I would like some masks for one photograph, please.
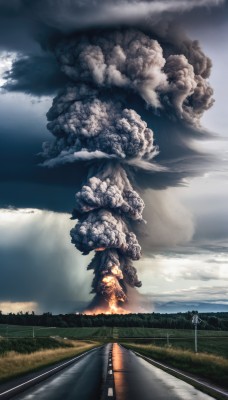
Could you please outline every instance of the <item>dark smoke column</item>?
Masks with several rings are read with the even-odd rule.
[[[57,137],[56,142],[45,151],[58,159],[82,157],[95,159],[100,158],[98,171],[92,166],[87,181],[76,195],[76,203],[72,218],[79,220],[71,232],[72,242],[84,255],[95,250],[96,253],[88,268],[94,269],[93,291],[96,295],[96,307],[106,309],[110,312],[125,312],[118,307],[127,301],[127,285],[140,287],[141,283],[138,279],[135,269],[132,265],[132,260],[139,260],[141,253],[141,248],[134,233],[129,228],[130,220],[143,221],[142,214],[144,203],[138,194],[132,187],[124,167],[126,160],[137,160],[143,158],[147,162],[154,156],[153,133],[146,124],[134,110],[125,108],[123,103],[104,98],[103,93],[96,92],[89,86],[79,84],[74,87],[70,86],[54,100],[53,105],[48,114],[49,122],[48,127]]]
[[[102,304],[95,304],[103,308],[107,308],[112,312],[121,312],[119,305],[127,302],[127,285],[140,287],[141,283],[138,280],[135,268],[131,265],[131,260],[138,260],[141,255],[141,249],[134,233],[129,231],[128,226],[128,220],[133,219],[138,220],[142,219],[143,202],[136,192],[132,188],[123,169],[117,163],[104,163],[102,167],[105,172],[109,171],[107,177],[95,176],[89,179],[87,184],[83,186],[81,191],[76,194],[76,208],[72,216],[78,217],[79,222],[71,232],[72,241],[79,250],[85,254],[95,249],[96,253],[88,268],[94,270],[93,292],[97,294],[97,302]]]
[[[142,251],[136,237],[131,230],[131,220],[143,222],[142,215],[144,204],[137,192],[133,189],[129,172],[132,167],[149,171],[159,171],[159,167],[151,161],[158,151],[154,145],[153,133],[135,109],[129,108],[127,98],[130,96],[139,97],[151,111],[160,109],[170,115],[173,119],[180,120],[189,125],[197,127],[203,111],[212,105],[212,91],[207,81],[211,65],[197,44],[191,41],[184,43],[182,50],[173,46],[172,51],[170,45],[166,50],[164,40],[161,47],[158,41],[137,30],[127,29],[98,35],[94,34],[79,36],[75,39],[64,40],[56,47],[55,52],[62,70],[69,79],[69,84],[54,100],[51,108],[48,113],[48,128],[56,138],[52,144],[44,143],[45,164],[51,166],[61,163],[72,162],[79,160],[94,162],[84,185],[76,195],[76,204],[72,218],[79,220],[71,232],[72,242],[84,255],[95,250],[95,255],[88,268],[94,270],[93,291],[96,295],[97,308],[105,308],[110,312],[120,312],[119,307],[127,303],[127,286],[141,286],[131,260],[139,260]]]

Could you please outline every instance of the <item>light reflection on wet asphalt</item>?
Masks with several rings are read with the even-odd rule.
[[[116,394],[116,400],[181,400],[190,400],[194,399],[199,400],[212,400],[213,398],[199,391],[189,384],[171,375],[147,362],[130,351],[114,343],[113,350],[113,364],[115,384]]]
[[[116,400],[212,400],[213,398],[199,391],[189,384],[177,378],[150,364],[146,361],[115,343],[113,346],[113,357],[112,357],[116,396]],[[16,400],[101,400],[102,392],[102,384],[105,379],[105,371],[107,371],[108,356],[110,347],[110,344],[87,355],[74,364],[70,366],[20,395],[13,398]],[[102,400],[115,399],[111,396]]]

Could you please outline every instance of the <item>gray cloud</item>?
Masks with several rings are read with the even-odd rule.
[[[65,84],[67,81],[65,77],[59,69],[52,55],[31,55],[19,57],[13,62],[12,69],[6,72],[4,76],[6,83],[1,87],[5,90],[11,92],[19,92],[26,93],[38,96],[49,95],[54,93]]]
[[[198,286],[198,287],[186,289],[181,289],[177,291],[164,292],[159,295],[157,293],[155,296],[147,294],[148,297],[157,301],[161,300],[166,298],[166,301],[178,301],[209,302],[220,302],[227,303],[227,286],[213,286],[215,287],[207,286]]]
[[[1,210],[0,237],[1,267],[0,297],[1,301],[34,301],[38,303],[40,311],[66,312],[75,311],[88,300],[89,292],[88,276],[85,276],[83,266],[87,262],[79,253],[75,255],[75,249],[69,242],[69,228],[73,225],[69,218],[69,215],[37,210],[11,210]],[[80,264],[80,268],[75,268],[75,263]]]
[[[146,206],[143,215],[147,223],[146,228],[141,225],[135,225],[135,227],[137,234],[141,239],[143,254],[147,254],[152,255],[153,253],[162,249],[166,249],[174,247],[174,253],[177,245],[181,245],[181,249],[183,249],[184,245],[192,239],[195,227],[194,224],[193,217],[186,207],[185,207],[179,202],[174,194],[170,191],[152,191],[148,190],[143,196]]]
[[[186,0],[177,1],[173,0],[152,1],[148,0],[139,1],[126,0],[110,1],[108,5],[104,0],[98,0],[92,3],[88,0],[83,2],[78,1],[73,3],[69,0],[63,3],[59,0],[57,3],[52,0],[46,1],[42,0],[39,6],[41,8],[30,7],[32,9],[39,12],[45,2],[45,12],[39,15],[43,19],[47,25],[53,26],[66,32],[71,32],[75,30],[75,24],[79,29],[99,26],[116,25],[117,23],[128,24],[135,24],[149,19],[150,24],[157,23],[166,13],[181,13],[190,11],[195,8],[219,6],[217,5],[225,3],[219,0],[193,0],[190,2]],[[61,19],[56,17],[55,13],[52,12],[54,8],[57,15],[62,15]]]
[[[195,272],[191,274],[186,273],[182,275],[183,279],[189,280],[202,281],[220,280],[222,278],[218,277],[217,271],[213,270],[203,270],[195,273]],[[223,279],[224,281],[228,280],[228,277],[224,277]]]
[[[213,259],[208,259],[206,262],[209,264],[213,264],[224,265],[224,259],[223,261],[221,260],[215,259],[217,258],[211,258]]]
[[[192,10],[197,9],[215,7],[225,3],[221,0],[193,0],[190,2],[187,0],[179,0],[181,1],[171,0],[154,1],[148,0],[140,0],[136,1],[128,0],[109,1],[108,6],[106,0],[96,0],[91,4],[91,0],[79,1],[64,0],[64,4],[61,0],[35,0],[29,3],[25,0],[11,0],[10,3],[6,0],[1,0],[1,16],[3,24],[7,22],[10,30],[13,22],[16,28],[23,28],[22,32],[31,30],[34,34],[41,33],[38,29],[42,25],[47,29],[70,33],[78,29],[119,24],[130,24],[132,25],[144,22],[154,24],[167,18],[167,14],[175,17],[176,13],[182,15],[186,12],[188,13]],[[3,40],[10,39],[10,35],[2,38]],[[16,40],[16,36],[11,35],[12,39]]]
[[[203,301],[196,300],[190,301],[192,300],[186,301],[168,301],[170,302],[162,301],[158,302],[154,301],[152,303],[152,307],[155,312],[166,313],[173,313],[186,312],[196,310],[200,313],[217,312],[227,312],[228,307],[226,301],[214,301],[210,299]],[[147,300],[148,302],[148,298],[146,296]]]

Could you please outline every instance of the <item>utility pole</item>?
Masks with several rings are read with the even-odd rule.
[[[170,344],[169,341],[169,333],[167,333],[167,346],[168,348]]]
[[[195,333],[195,353],[199,352],[198,351],[198,344],[197,329],[198,324],[202,321],[199,317],[197,313],[193,315],[192,320],[193,325],[194,323]]]
[[[35,330],[33,326],[32,331],[32,336],[34,340],[35,337]]]

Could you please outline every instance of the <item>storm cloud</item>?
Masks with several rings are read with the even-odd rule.
[[[179,1],[140,1],[134,2],[128,1],[110,2],[108,6],[104,1],[86,2],[64,2],[42,1],[27,2],[22,0],[13,1],[9,3],[2,1],[0,46],[5,49],[19,52],[10,71],[6,72],[4,90],[10,92],[22,92],[41,97],[59,92],[48,115],[49,121],[48,128],[57,139],[48,145],[48,134],[44,128],[41,139],[29,140],[31,148],[19,141],[11,144],[11,160],[15,159],[19,168],[14,169],[8,159],[4,161],[5,168],[0,170],[4,181],[1,203],[7,205],[10,199],[19,206],[32,205],[51,209],[69,211],[74,205],[75,209],[73,214],[75,218],[84,213],[82,224],[99,208],[111,208],[116,221],[123,217],[124,221],[120,232],[125,231],[125,219],[142,220],[143,202],[136,190],[142,194],[145,189],[164,189],[185,184],[186,178],[196,176],[205,172],[213,158],[200,152],[195,139],[206,139],[210,136],[200,125],[201,116],[213,105],[213,92],[209,80],[212,62],[204,53],[198,41],[190,40],[177,23],[182,17],[186,22],[196,10],[200,16],[205,7],[222,6],[223,1]],[[153,248],[184,243],[192,239],[194,228],[191,215],[162,192],[149,191],[151,216],[147,226],[148,236],[143,234],[143,224],[136,226],[141,235],[143,251],[151,252],[151,242]],[[99,169],[101,164],[112,162],[116,166],[116,159],[121,161],[121,167],[125,168],[129,178],[127,190],[119,186],[119,182],[113,182],[109,176],[93,175],[88,171]],[[47,157],[45,165],[59,167],[51,168],[41,167],[41,155],[34,157],[40,150],[42,139],[46,142],[43,152]],[[124,265],[132,282],[137,282],[139,278],[134,278],[134,269],[129,259]],[[137,248],[134,236],[126,236],[124,247],[131,239]],[[75,206],[72,195],[77,190]],[[134,222],[127,231],[135,230]],[[143,216],[148,219],[149,210]],[[94,247],[85,248],[85,253]],[[221,7],[214,8],[216,14]],[[170,235],[171,226],[174,234]]]
[[[51,55],[36,55],[32,56],[28,55],[29,56],[18,56],[14,62],[12,68],[5,73],[4,76],[6,83],[2,85],[2,89],[11,92],[19,92],[26,93],[38,96],[46,96],[57,92],[67,81],[65,77],[59,69],[54,59]]]
[[[0,301],[24,302],[35,301],[38,303],[38,311],[43,312],[52,310],[54,312],[64,312],[69,311],[74,312],[83,308],[88,300],[89,285],[85,275],[83,266],[87,262],[86,258],[78,256],[77,261],[78,268],[75,272],[75,254],[74,249],[69,240],[68,231],[72,225],[68,215],[32,209],[14,210],[16,209],[1,209],[0,212],[1,217],[0,228],[1,233],[0,237],[1,265]]]

